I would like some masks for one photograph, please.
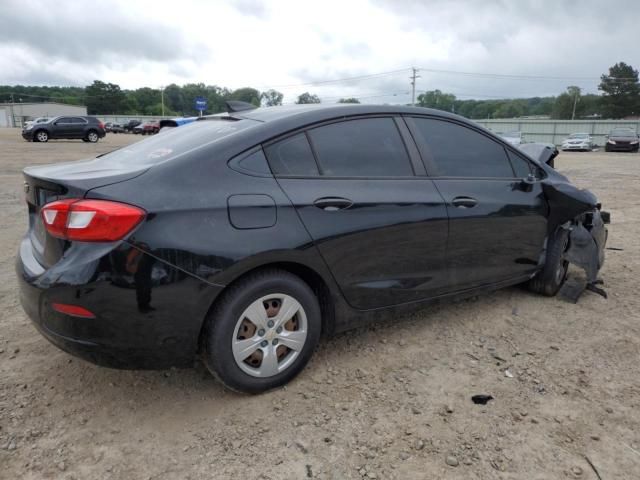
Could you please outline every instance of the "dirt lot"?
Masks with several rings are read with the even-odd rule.
[[[612,213],[609,246],[625,250],[610,250],[603,273],[609,300],[587,292],[577,305],[534,295],[518,287],[468,301],[424,309],[420,313],[325,340],[306,371],[286,388],[252,398],[227,392],[198,364],[192,369],[157,372],[116,371],[94,366],[60,352],[34,330],[19,306],[13,263],[17,245],[27,226],[20,171],[26,165],[85,158],[140,138],[114,134],[95,145],[69,140],[40,144],[23,142],[16,130],[0,129],[0,246],[0,474],[0,478],[131,479],[278,478],[517,479],[598,479],[591,462],[603,480],[640,478],[640,310],[637,278],[640,271],[640,158],[639,154],[562,153],[557,166],[578,184],[593,190]],[[472,404],[471,395],[488,392],[496,398],[484,407]]]

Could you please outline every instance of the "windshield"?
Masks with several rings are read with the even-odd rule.
[[[612,136],[629,137],[633,137],[637,135],[634,131],[627,129],[616,129],[611,131],[610,135]]]
[[[583,133],[573,133],[575,134],[571,134],[569,138],[572,139],[585,139],[589,137],[589,134]]]
[[[238,120],[227,117],[213,120],[198,121],[187,125],[165,131],[152,137],[116,150],[100,157],[101,159],[125,164],[142,165],[155,165],[175,158],[189,152],[212,144],[257,124],[258,122],[246,119]]]

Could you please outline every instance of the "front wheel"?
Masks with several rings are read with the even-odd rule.
[[[41,130],[36,133],[35,138],[37,142],[47,142],[49,138],[47,131]]]
[[[204,361],[210,372],[230,389],[247,393],[258,393],[286,384],[302,370],[311,357],[319,341],[321,329],[321,313],[317,298],[308,285],[295,275],[281,270],[267,270],[248,275],[230,288],[216,304],[208,317],[203,334],[203,351]]]
[[[529,281],[529,289],[537,293],[547,296],[555,296],[565,282],[568,267],[568,263],[564,258],[564,254],[568,247],[569,241],[569,231],[561,227],[555,234],[550,237],[547,247],[545,263],[542,269],[534,278]]]

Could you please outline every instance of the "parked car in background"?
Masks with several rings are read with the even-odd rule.
[[[114,122],[111,126],[109,131],[112,133],[124,133],[125,131],[125,130],[122,125],[115,123]]]
[[[499,133],[498,135],[503,139],[512,145],[517,146],[523,143],[523,137],[521,132],[519,131],[513,131],[509,132]]]
[[[48,122],[51,119],[47,117],[39,117],[35,119],[30,121],[25,121],[23,125],[23,130],[32,125],[35,124]]]
[[[595,284],[603,260],[607,233],[597,198],[547,165],[556,152],[544,146],[534,158],[466,119],[446,112],[412,107],[343,104],[260,108],[212,116],[84,162],[33,166],[24,170],[29,229],[20,246],[16,267],[22,305],[42,334],[61,349],[96,363],[116,367],[158,368],[191,364],[198,354],[212,373],[231,389],[254,393],[281,386],[298,374],[310,359],[323,332],[331,334],[361,325],[445,298],[458,299],[520,283],[541,294],[553,297],[564,283],[569,261],[589,263],[587,282]]]
[[[160,129],[160,125],[158,121],[152,120],[138,125],[133,128],[133,133],[135,134],[150,135],[158,133]]]
[[[134,128],[142,123],[140,120],[129,120],[123,127],[125,131],[125,132],[132,133]]]
[[[200,117],[177,117],[179,118],[168,119],[164,119],[159,122],[160,130],[161,131],[168,129],[173,128],[190,123],[197,120]]]
[[[103,124],[106,132],[110,132],[111,130],[111,126],[114,124],[111,122],[107,122]]]
[[[617,128],[611,130],[607,136],[607,141],[605,145],[605,151],[609,152],[612,151],[617,151],[638,152],[640,143],[640,137],[633,129],[627,128]]]
[[[104,125],[101,121],[94,117],[86,116],[61,116],[52,118],[49,122],[33,124],[23,130],[22,135],[25,140],[36,142],[46,142],[51,139],[81,139],[86,142],[94,143],[105,136],[105,130]]]
[[[573,133],[561,143],[561,149],[564,151],[572,150],[585,151],[591,151],[593,148],[593,139],[589,133]]]

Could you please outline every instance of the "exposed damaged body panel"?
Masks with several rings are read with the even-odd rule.
[[[544,144],[527,144],[520,148],[540,164],[545,166],[548,176],[540,181],[549,206],[548,233],[550,239],[560,229],[567,229],[569,241],[563,255],[564,260],[585,270],[586,280],[582,282],[567,282],[560,293],[564,296],[575,302],[586,289],[599,294],[606,298],[606,292],[596,285],[603,283],[598,278],[598,273],[604,263],[604,252],[608,234],[605,224],[610,222],[610,213],[601,211],[601,206],[594,194],[587,190],[578,188],[571,184],[567,178],[551,168],[558,151]]]

